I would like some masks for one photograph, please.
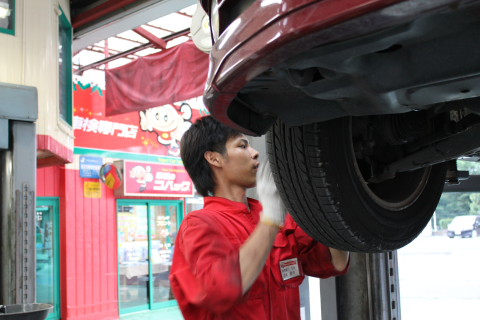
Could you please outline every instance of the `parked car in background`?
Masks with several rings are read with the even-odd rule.
[[[466,237],[470,237],[474,238],[477,237],[480,232],[480,216],[476,215],[467,215],[463,216],[456,216],[453,220],[448,226],[447,230],[447,234],[449,238],[453,238],[456,236],[461,236],[462,238]]]
[[[267,134],[267,151],[277,187],[289,212],[302,229],[315,239],[331,247],[350,251],[385,252],[401,248],[417,237],[429,221],[439,201],[445,182],[458,183],[457,157],[478,155],[480,148],[480,9],[480,0],[200,0],[209,17],[213,43],[204,101],[212,115],[220,121],[246,134],[256,136]]]

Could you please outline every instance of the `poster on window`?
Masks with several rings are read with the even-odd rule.
[[[9,34],[13,35],[14,33],[14,25],[15,5],[15,1],[13,0],[4,0],[0,1],[0,32]]]
[[[172,197],[193,197],[194,192],[193,183],[185,169],[182,165],[164,164],[124,160],[124,164],[123,168],[124,176],[123,191],[125,196],[149,196]]]
[[[74,108],[73,125],[75,137],[75,148],[79,148],[132,153],[143,155],[174,157],[179,157],[180,153],[179,144],[184,132],[199,118],[208,114],[201,97],[191,99],[170,104],[159,106],[141,111],[137,111],[109,117],[105,116],[105,92],[99,87],[84,83],[78,78],[74,84]]]

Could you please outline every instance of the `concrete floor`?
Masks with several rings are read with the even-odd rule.
[[[135,320],[139,319],[144,320],[156,320],[160,319],[165,320],[183,320],[183,317],[178,307],[168,307],[170,308],[165,308],[158,310],[141,312],[127,315],[120,316],[120,320]]]
[[[480,291],[480,278],[478,274],[480,263],[480,237],[474,238],[458,238],[450,239],[446,236],[420,236],[409,245],[398,251],[402,319],[415,320],[433,319],[440,320],[463,319],[479,319]]]

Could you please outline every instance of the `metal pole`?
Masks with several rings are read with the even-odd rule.
[[[346,275],[337,278],[336,285],[338,304],[338,319],[347,320],[353,319],[358,320],[371,320],[371,307],[369,303],[370,290],[369,283],[369,275],[367,272],[367,267],[368,263],[367,254],[361,253],[350,253],[350,268]],[[325,298],[322,294],[322,300]]]
[[[35,206],[36,202],[35,194],[36,186],[36,127],[35,123],[19,121],[12,121],[13,163],[13,190],[15,190],[15,204],[16,226],[8,231],[13,239],[16,235],[17,244],[16,249],[16,277],[17,283],[16,302],[21,304],[32,303],[36,302],[36,210]]]
[[[347,274],[336,279],[336,289],[338,320],[401,320],[397,252],[371,254],[355,253],[351,253],[350,269]],[[324,295],[322,295],[322,320],[324,320],[323,315]]]
[[[16,290],[15,273],[16,257],[15,248],[16,246],[15,237],[12,237],[11,230],[15,230],[16,221],[15,216],[14,204],[12,167],[13,157],[12,150],[0,150],[0,262],[0,305],[7,305],[15,303]]]
[[[0,305],[34,303],[36,298],[35,286],[36,266],[35,240],[36,236],[35,198],[36,176],[36,126],[34,122],[38,117],[38,100],[36,88],[23,86],[0,83],[0,111],[2,135],[0,146]]]

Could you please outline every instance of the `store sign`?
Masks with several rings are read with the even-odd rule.
[[[166,105],[160,106],[137,112],[132,112],[114,116],[105,117],[105,96],[108,92],[103,92],[97,87],[91,88],[89,84],[83,85],[79,79],[74,85],[74,107],[73,126],[75,137],[75,148],[89,149],[99,151],[119,152],[162,157],[179,157],[180,152],[179,147],[180,140],[185,131],[199,118],[208,114],[201,97]]]
[[[193,187],[193,183],[185,169],[182,165],[161,164],[145,162],[132,161],[124,160],[124,195],[137,196],[145,195],[150,196],[192,197],[194,192]]]
[[[84,182],[84,197],[87,198],[101,198],[101,186],[100,182]]]
[[[103,163],[103,159],[99,157],[80,156],[80,177],[83,178],[91,178],[98,179],[100,178],[99,173],[101,167],[102,167]]]

